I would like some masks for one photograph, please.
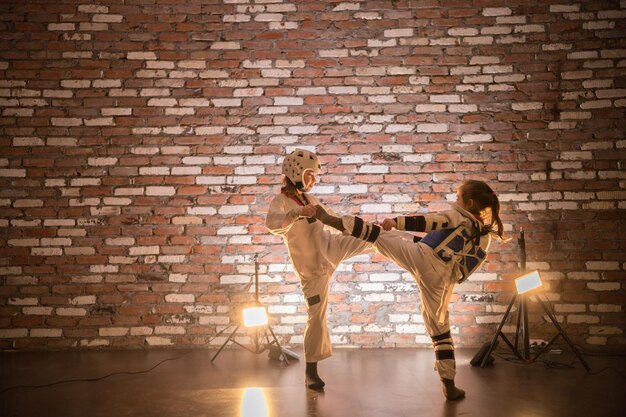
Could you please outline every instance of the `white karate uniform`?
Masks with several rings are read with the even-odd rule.
[[[459,206],[455,206],[453,210],[435,214],[401,217],[397,218],[398,229],[420,232],[435,232],[428,235],[418,242],[408,240],[399,234],[381,230],[376,226],[361,221],[352,216],[345,216],[341,219],[347,232],[351,233],[356,229],[355,235],[374,242],[374,246],[377,251],[390,259],[413,276],[419,288],[422,300],[421,310],[427,330],[432,339],[436,355],[435,367],[441,378],[454,379],[455,373],[454,349],[450,332],[448,304],[455,285],[459,280],[463,280],[482,264],[490,243],[490,234],[477,237],[476,228],[483,225],[473,215]],[[464,268],[466,261],[464,254],[475,253],[478,249],[483,257],[471,260],[472,268]],[[355,223],[362,224],[355,227]]]
[[[307,322],[304,335],[304,354],[307,362],[316,362],[332,356],[332,349],[326,314],[328,298],[329,281],[339,264],[344,260],[364,253],[373,252],[371,243],[348,236],[326,230],[321,222],[314,219],[301,216],[303,206],[281,193],[272,200],[266,218],[266,227],[273,234],[282,236],[288,250],[295,271],[300,280],[307,307]],[[306,195],[309,204],[320,205],[330,212],[315,196]]]

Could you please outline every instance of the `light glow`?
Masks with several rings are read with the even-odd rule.
[[[263,388],[252,387],[254,388],[246,388],[244,391],[241,406],[241,417],[269,417],[267,402]]]
[[[245,327],[250,327],[266,325],[268,324],[268,318],[265,307],[252,307],[243,309],[243,319]]]
[[[520,277],[514,280],[515,282],[518,294],[523,294],[542,286],[542,282],[539,275],[539,272],[535,270]]]

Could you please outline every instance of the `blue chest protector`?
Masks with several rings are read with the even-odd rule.
[[[432,248],[436,255],[442,260],[447,263],[453,261],[458,262],[461,278],[457,281],[460,283],[464,281],[485,261],[487,253],[480,246],[482,237],[488,234],[488,230],[482,230],[473,224],[471,235],[466,226],[460,225],[455,228],[447,229],[431,232],[421,239],[421,242]]]

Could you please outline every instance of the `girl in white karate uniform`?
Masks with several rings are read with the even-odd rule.
[[[315,219],[316,206],[323,207],[317,198],[306,193],[312,189],[316,181],[315,175],[319,173],[321,168],[318,157],[314,153],[301,149],[297,149],[284,158],[282,169],[284,176],[284,184],[280,193],[271,202],[266,219],[266,226],[271,233],[282,237],[288,249],[295,273],[299,277],[307,308],[307,321],[304,336],[304,355],[307,363],[305,372],[307,387],[320,391],[326,383],[319,377],[316,363],[333,355],[326,314],[328,299],[329,280],[342,260],[368,252],[373,252],[372,245],[362,240],[327,230],[322,223]]]
[[[376,250],[412,274],[419,288],[422,300],[421,309],[425,324],[433,343],[436,358],[435,367],[442,381],[444,394],[448,400],[457,400],[465,397],[465,392],[454,385],[455,365],[454,349],[450,332],[448,304],[455,284],[468,278],[485,260],[492,235],[503,240],[503,226],[499,216],[499,201],[492,189],[483,181],[467,180],[457,190],[457,202],[452,210],[440,213],[410,216],[400,216],[385,220],[381,226],[367,223],[355,216],[335,217],[321,208],[317,209],[316,217],[323,222],[347,234],[373,243]],[[411,241],[388,231],[394,228],[405,231],[429,233],[424,237]]]

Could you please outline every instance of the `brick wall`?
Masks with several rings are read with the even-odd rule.
[[[241,306],[252,300],[246,285],[254,274],[254,254],[259,256],[262,300],[269,306],[275,331],[286,345],[301,345],[305,316],[301,293],[280,239],[269,235],[262,224],[269,201],[279,188],[282,156],[298,145],[318,152],[326,168],[315,193],[339,213],[361,213],[371,221],[395,214],[447,209],[462,178],[483,178],[499,192],[508,233],[513,236],[523,227],[527,235],[528,267],[540,269],[546,282],[545,294],[572,338],[583,346],[609,350],[624,349],[625,314],[626,104],[626,1],[463,0],[437,1],[126,0],[80,1],[6,0],[0,6],[0,212],[0,349],[41,349],[200,346],[238,318]],[[363,256],[343,265],[331,285],[330,321],[334,345],[387,347],[429,345],[419,310],[419,297],[411,277],[379,257]],[[515,240],[496,244],[484,269],[456,289],[451,309],[456,345],[475,346],[491,337],[511,296],[518,258]],[[531,338],[549,339],[555,331],[535,302],[530,305]]]

